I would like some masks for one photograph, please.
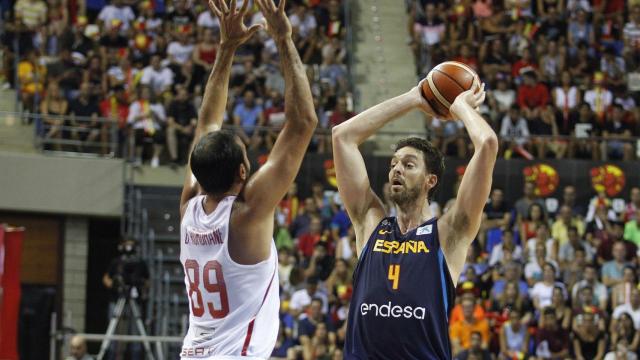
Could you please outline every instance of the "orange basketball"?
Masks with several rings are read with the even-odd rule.
[[[425,81],[422,84],[422,94],[432,108],[439,116],[446,117],[449,115],[449,108],[459,94],[473,87],[478,77],[475,71],[467,65],[459,62],[452,61],[448,61],[440,64],[433,68],[428,74]]]

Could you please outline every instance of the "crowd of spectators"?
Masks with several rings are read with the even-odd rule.
[[[562,190],[556,208],[548,208],[546,199],[536,197],[533,183],[524,183],[522,197],[513,202],[508,201],[499,187],[493,189],[484,211],[480,233],[469,250],[467,259],[456,289],[456,302],[450,315],[450,337],[455,359],[636,359],[640,351],[640,187],[632,187],[624,206],[613,206],[613,201],[602,193],[583,203],[577,201],[575,186],[567,186]],[[347,314],[352,292],[352,275],[357,262],[354,234],[348,217],[335,191],[325,190],[322,183],[313,183],[310,197],[300,199],[295,183],[281,203],[276,213],[274,238],[279,252],[279,270],[281,290],[280,332],[273,357],[283,359],[342,359]],[[430,206],[435,217],[448,210],[433,201]],[[390,216],[395,212],[386,192],[383,198]]]
[[[583,158],[597,160],[620,159],[629,160],[638,158],[638,144],[634,138],[640,134],[640,112],[637,106],[640,81],[640,2],[617,0],[405,0],[410,19],[408,25],[409,41],[415,55],[418,78],[422,78],[438,63],[448,60],[461,61],[476,70],[487,85],[489,99],[481,109],[501,138],[501,156],[531,158]],[[463,126],[457,122],[446,123],[434,118],[431,122],[432,139],[438,142],[446,154],[462,157],[469,156],[472,150],[465,138]]]
[[[36,114],[41,135],[51,150],[88,151],[129,157],[137,164],[149,158],[152,166],[158,166],[161,159],[173,164],[185,163],[188,146],[193,136],[204,87],[216,58],[219,40],[219,20],[209,11],[206,0],[143,1],[127,0],[91,0],[71,6],[66,0],[18,0],[12,8],[2,2],[3,28],[2,47],[5,88],[12,87],[19,91],[22,107],[28,114]],[[351,116],[346,61],[344,8],[342,1],[294,0],[287,3],[287,12],[293,26],[293,39],[307,69],[321,128],[326,129]],[[284,119],[284,82],[274,41],[263,30],[238,49],[233,63],[225,124],[234,127],[250,149],[270,150]],[[314,138],[311,151],[329,151],[327,131]],[[254,4],[246,19],[247,25],[262,22],[262,16]]]

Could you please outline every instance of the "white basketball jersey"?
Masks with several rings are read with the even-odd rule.
[[[236,196],[230,196],[223,199],[212,213],[207,216],[203,207],[204,195],[190,199],[181,223],[181,249],[180,258],[185,274],[185,282],[190,308],[189,329],[184,341],[181,355],[181,359],[211,359],[241,357],[245,359],[252,358],[266,359],[270,357],[277,338],[279,322],[279,288],[277,251],[273,242],[269,259],[254,265],[243,265],[235,263],[230,257],[228,250],[228,240],[230,215]]]

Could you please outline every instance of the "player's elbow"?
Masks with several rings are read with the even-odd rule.
[[[335,143],[342,142],[346,140],[348,135],[348,131],[347,130],[342,123],[341,125],[334,126],[332,129],[332,141]]]
[[[497,137],[495,133],[491,131],[491,134],[489,134],[481,139],[480,144],[481,150],[492,153],[497,154],[499,146],[499,142]]]

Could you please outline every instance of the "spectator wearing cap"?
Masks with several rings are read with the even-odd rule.
[[[538,329],[536,333],[535,345],[536,357],[539,359],[563,359],[569,357],[569,350],[570,342],[569,333],[563,329],[558,325],[555,311],[552,307],[548,307],[543,309],[541,317],[544,319],[544,326]]]
[[[586,265],[584,272],[584,279],[576,283],[573,287],[571,293],[571,297],[574,303],[574,308],[583,305],[591,304],[591,301],[595,300],[595,304],[601,309],[606,309],[608,302],[608,291],[605,285],[602,284],[598,279],[598,268],[593,262]],[[592,300],[591,298],[588,304],[578,304],[579,294],[584,287],[590,287]]]
[[[98,16],[98,22],[102,29],[111,29],[114,25],[118,27],[118,31],[124,34],[129,30],[131,22],[135,19],[135,15],[130,6],[124,4],[124,0],[112,0],[112,3],[102,8]],[[113,22],[113,20],[118,20],[119,22]]]
[[[602,274],[603,284],[609,288],[611,288],[623,281],[623,273],[624,269],[627,264],[626,259],[626,247],[623,241],[618,241],[613,245],[612,254],[614,259],[603,264],[602,269]]]
[[[463,317],[462,321],[450,325],[450,335],[453,355],[456,356],[463,351],[471,348],[472,342],[472,334],[475,332],[479,333],[481,338],[481,343],[480,347],[485,349],[488,347],[490,338],[490,327],[487,319],[477,319],[474,315],[474,308],[475,304],[473,299],[468,297],[464,297],[461,302]]]

